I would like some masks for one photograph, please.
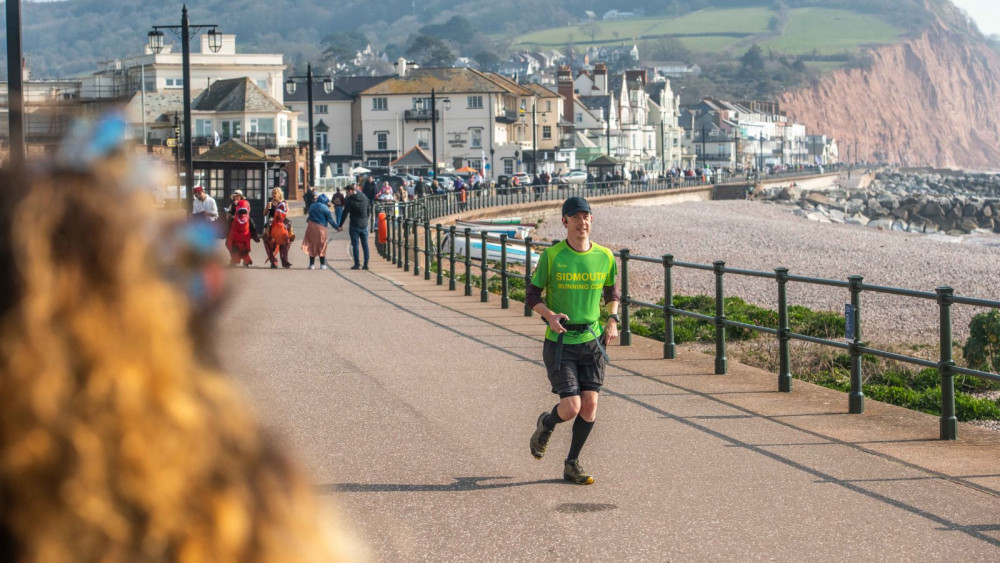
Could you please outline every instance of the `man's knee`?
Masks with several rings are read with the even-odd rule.
[[[576,416],[581,411],[581,397],[578,395],[564,397],[560,399],[559,410],[560,417],[566,420],[570,420]]]

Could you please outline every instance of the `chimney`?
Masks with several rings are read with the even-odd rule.
[[[642,87],[645,88],[647,81],[647,74],[645,70],[641,69],[634,69],[630,70],[625,70],[626,80],[630,82],[639,82]]]
[[[400,77],[405,77],[407,70],[407,62],[405,58],[399,58],[393,64],[395,68],[396,75]]]
[[[561,66],[558,70],[557,77],[558,93],[563,99],[563,118],[570,123],[575,123],[575,118],[574,114],[575,106],[575,99],[574,84],[572,76],[572,72],[569,66]]]
[[[597,90],[599,95],[608,93],[608,73],[606,65],[603,63],[596,63],[594,66],[594,89]]]

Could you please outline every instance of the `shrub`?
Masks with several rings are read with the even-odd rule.
[[[1000,310],[995,309],[986,313],[976,314],[970,323],[970,335],[963,348],[963,353],[969,366],[974,369],[986,371],[1000,372]]]

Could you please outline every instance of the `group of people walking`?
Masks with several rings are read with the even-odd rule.
[[[263,226],[259,228],[250,214],[250,204],[241,190],[233,190],[230,205],[226,207],[224,222],[220,221],[220,214],[215,200],[207,194],[201,186],[195,186],[194,191],[193,218],[218,225],[220,234],[225,238],[225,246],[230,255],[230,267],[241,265],[248,267],[252,265],[251,246],[253,242],[264,244],[270,268],[277,269],[279,262],[283,268],[290,268],[289,249],[297,236],[288,217],[289,207],[281,188],[272,189],[271,198],[266,207]],[[327,269],[326,256],[328,242],[327,226],[342,232],[344,223],[348,221],[354,261],[353,269],[368,269],[369,249],[367,240],[370,205],[368,200],[352,183],[342,191],[338,188],[332,198],[324,194],[317,195],[314,188],[307,190],[304,198],[307,209],[307,228],[301,249],[309,256],[309,269],[315,269],[315,262],[319,257],[320,269]],[[364,263],[359,259],[363,253]]]

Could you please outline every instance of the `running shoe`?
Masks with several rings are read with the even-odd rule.
[[[546,451],[548,442],[553,431],[545,427],[543,422],[548,413],[543,411],[538,418],[536,424],[536,429],[532,435],[530,441],[530,446],[531,454],[537,459],[541,459],[544,455]]]
[[[564,473],[564,480],[581,485],[586,485],[593,484],[596,480],[582,468],[578,460],[568,460],[565,462]]]

